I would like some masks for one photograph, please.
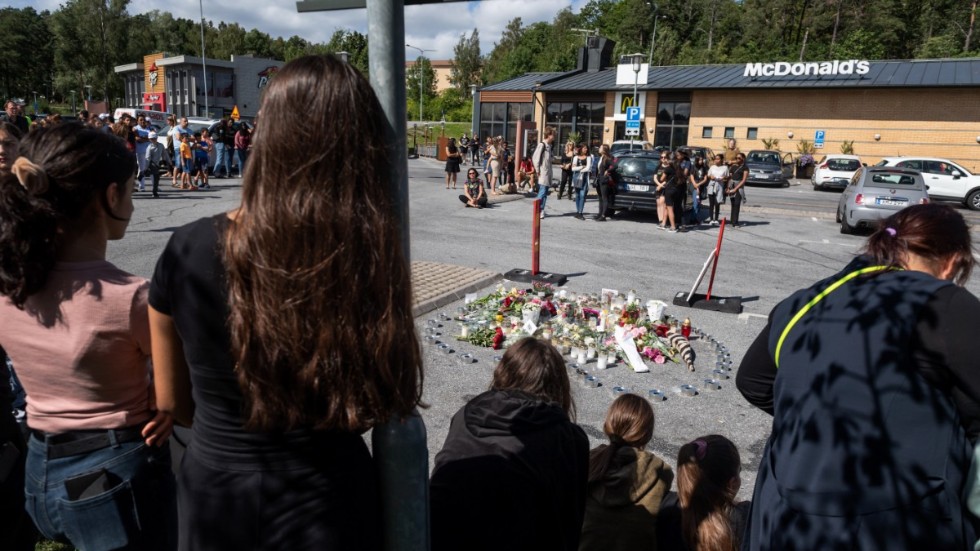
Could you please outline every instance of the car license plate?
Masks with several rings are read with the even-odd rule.
[[[758,177],[760,179],[769,179],[769,175],[767,174],[759,174]]]
[[[876,198],[876,204],[884,206],[904,206],[908,201],[902,200],[898,200],[887,198]]]
[[[649,186],[645,185],[633,184],[626,184],[627,191],[649,192]]]

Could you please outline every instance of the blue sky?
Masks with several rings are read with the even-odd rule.
[[[432,59],[451,59],[453,48],[462,33],[468,35],[475,28],[479,29],[482,54],[488,53],[499,39],[504,26],[515,17],[521,17],[525,24],[541,21],[551,21],[557,11],[569,6],[577,13],[588,0],[485,0],[469,2],[449,3],[405,7],[406,43],[433,51],[425,54]],[[367,34],[366,14],[364,9],[302,14],[297,13],[295,1],[273,0],[203,0],[205,18],[212,21],[236,22],[247,29],[256,28],[273,36],[287,37],[297,35],[314,42],[326,42],[336,29],[352,29]],[[200,5],[198,0],[172,0],[166,3],[155,0],[130,0],[129,12],[135,14],[155,10],[168,11],[176,16],[196,20],[200,19]],[[40,10],[56,10],[63,0],[14,0],[0,4],[19,8],[30,6]],[[406,49],[406,59],[413,60],[418,54],[418,50]]]

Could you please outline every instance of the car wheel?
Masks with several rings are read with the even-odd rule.
[[[835,217],[836,221],[838,224],[841,223],[842,218],[841,215],[839,208],[835,213]]]
[[[980,190],[975,190],[968,195],[966,201],[966,205],[969,209],[974,210],[980,210]]]
[[[850,235],[854,233],[854,228],[850,226],[846,218],[846,214],[840,216],[840,234]]]

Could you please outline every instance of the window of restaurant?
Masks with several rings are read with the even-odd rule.
[[[682,146],[687,145],[691,107],[690,94],[686,93],[680,94],[667,94],[663,93],[658,96],[658,104],[656,120],[656,129],[654,135],[654,146],[666,146],[672,149]]]
[[[518,121],[532,121],[532,102],[502,102],[498,103],[480,103],[480,117],[479,136],[484,145],[488,136],[502,136],[512,147],[516,139]]]
[[[580,141],[589,145],[591,149],[596,150],[603,142],[603,129],[605,114],[605,101],[557,101],[548,103],[546,109],[546,125],[556,128],[556,143],[564,144],[572,133],[577,132],[580,136]]]

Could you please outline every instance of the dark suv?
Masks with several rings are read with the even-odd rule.
[[[628,152],[624,151],[616,158],[615,167],[617,175],[617,193],[615,201],[615,208],[629,210],[651,210],[655,212],[657,207],[654,193],[656,188],[653,182],[653,178],[660,164],[660,153],[656,151],[640,151]]]

